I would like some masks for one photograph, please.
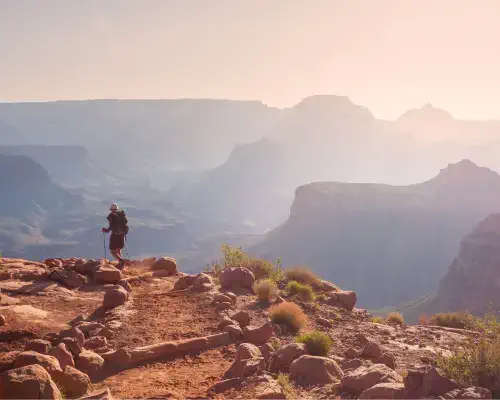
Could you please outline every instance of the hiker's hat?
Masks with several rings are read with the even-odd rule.
[[[116,203],[112,203],[110,207],[110,211],[118,211],[119,209],[118,205]]]

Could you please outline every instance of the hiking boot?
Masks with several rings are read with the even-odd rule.
[[[116,267],[117,269],[122,270],[123,270],[125,266],[125,262],[123,259],[119,261]]]

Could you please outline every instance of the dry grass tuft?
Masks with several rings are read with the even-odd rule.
[[[269,314],[273,323],[277,324],[281,324],[285,325],[293,331],[298,331],[306,325],[308,320],[307,315],[303,311],[297,304],[289,302],[285,302],[274,306],[269,310]]]
[[[257,296],[259,300],[265,302],[269,302],[276,296],[277,292],[277,287],[275,283],[269,279],[257,281],[253,284],[253,291]]]
[[[391,322],[396,323],[400,325],[403,325],[404,323],[404,319],[402,315],[398,312],[392,312],[387,315],[386,320],[387,322]]]
[[[310,269],[306,267],[294,267],[288,269],[284,271],[285,277],[288,281],[295,281],[299,282],[303,284],[307,284],[312,286],[319,283],[320,279]]]

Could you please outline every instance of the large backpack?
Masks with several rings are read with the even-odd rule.
[[[123,235],[127,235],[129,233],[128,220],[123,210],[117,212],[115,217],[116,219],[116,224],[118,228]]]

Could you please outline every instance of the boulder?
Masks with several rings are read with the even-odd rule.
[[[0,373],[1,373],[14,368],[14,362],[17,357],[21,352],[17,351],[12,351],[10,352],[0,353]]]
[[[331,293],[331,297],[327,300],[327,304],[337,307],[343,308],[347,310],[352,311],[356,303],[357,299],[356,293],[353,291],[339,291],[334,293]]]
[[[105,309],[109,309],[117,307],[125,303],[128,298],[128,292],[121,287],[117,288],[114,288],[106,291],[104,295],[103,306]]]
[[[236,324],[234,325],[230,325],[226,326],[221,330],[224,332],[228,332],[232,341],[235,342],[240,340],[243,336],[243,332],[240,326]]]
[[[49,341],[41,339],[35,339],[28,341],[25,347],[26,352],[27,351],[34,351],[41,354],[48,354],[52,347],[52,345]]]
[[[378,358],[382,356],[383,352],[380,346],[376,343],[372,341],[369,341],[365,346],[363,350],[363,356],[371,358]]]
[[[72,398],[78,398],[84,395],[87,391],[91,383],[90,379],[88,375],[82,372],[71,366],[65,366],[63,373],[58,376],[57,380],[57,384],[63,387],[66,394]]]
[[[63,369],[63,371],[66,366],[69,366],[74,367],[75,365],[74,359],[71,353],[67,348],[65,344],[66,343],[60,343],[60,344],[51,349],[49,353],[47,354],[57,359],[60,365],[61,369]]]
[[[237,378],[243,378],[265,371],[266,367],[266,363],[258,347],[249,343],[242,343],[238,348],[235,355],[235,360],[229,369],[224,373],[224,379]]]
[[[231,298],[221,293],[219,293],[214,296],[214,302],[217,303],[222,303],[226,302],[234,305],[234,304]]]
[[[72,354],[72,355],[76,357],[80,354],[82,350],[82,346],[76,338],[71,337],[67,337],[63,339],[61,343],[63,343],[66,347]]]
[[[59,339],[72,338],[73,338],[77,341],[80,346],[83,346],[83,344],[85,340],[85,336],[83,332],[77,327],[72,328],[61,331],[59,335]]]
[[[392,355],[388,353],[385,353],[380,357],[376,360],[377,365],[378,364],[383,364],[394,370],[396,369],[396,361],[393,355]]]
[[[194,278],[192,286],[192,290],[195,292],[207,292],[215,289],[215,285],[213,281],[213,279],[210,275],[203,273],[197,274]]]
[[[108,283],[112,284],[116,283],[122,279],[122,273],[118,269],[111,265],[107,264],[105,265],[101,265],[94,273],[94,277],[97,282],[104,283]]]
[[[75,289],[83,286],[86,282],[86,278],[73,270],[66,270],[59,268],[51,272],[49,276],[50,279],[67,287],[71,289]]]
[[[193,285],[193,284],[195,277],[194,275],[186,275],[181,277],[176,281],[172,290],[174,291],[183,290],[188,288]]]
[[[342,381],[343,388],[347,391],[355,393],[360,393],[380,383],[402,383],[403,381],[401,376],[385,365],[381,364],[374,364],[368,367],[361,367],[345,375]]]
[[[62,399],[61,393],[47,371],[41,365],[30,365],[3,372],[0,376],[0,398],[5,399]]]
[[[404,384],[400,383],[380,383],[362,392],[359,399],[405,399],[405,389]]]
[[[89,350],[83,350],[78,357],[76,361],[76,367],[83,372],[90,376],[94,376],[100,372],[102,368],[104,363],[104,359],[99,355]]]
[[[290,367],[290,377],[299,383],[304,384],[309,384],[313,385],[318,384],[325,384],[337,381],[343,377],[344,375],[337,363],[332,359],[324,357],[304,355],[293,361]]]
[[[75,266],[75,271],[81,274],[87,275],[88,274],[93,275],[100,267],[102,265],[100,261],[94,260],[89,260],[83,263],[76,263]]]
[[[91,350],[106,348],[107,348],[108,344],[107,339],[103,336],[97,336],[93,337],[90,337],[92,338],[86,340],[84,344],[84,348]]]
[[[63,372],[58,361],[56,358],[48,355],[44,355],[33,351],[26,351],[19,354],[16,358],[14,362],[14,368],[20,368],[28,365],[32,365],[34,364],[42,366],[53,378],[59,372]]]
[[[275,351],[271,364],[271,372],[288,372],[291,365],[293,361],[306,354],[307,354],[307,346],[302,343],[292,343],[282,347]]]
[[[345,353],[345,355],[349,358],[355,358],[359,357],[360,353],[359,351],[352,347],[349,347]]]
[[[129,280],[123,279],[122,279],[116,283],[118,285],[122,287],[128,292],[132,292],[132,287],[128,281]]]
[[[154,270],[160,270],[165,271],[168,275],[173,275],[177,273],[177,264],[175,259],[171,257],[161,257],[154,262],[151,267]]]
[[[63,263],[61,259],[60,259],[49,258],[44,260],[44,264],[50,268],[61,268],[63,267]]]
[[[272,323],[268,322],[259,327],[254,327],[248,326],[244,328],[243,333],[243,337],[245,342],[252,343],[258,345],[264,344],[269,341],[269,339],[273,336],[274,332],[272,325]]]
[[[485,388],[479,387],[470,387],[468,388],[460,389],[456,389],[447,393],[443,397],[446,399],[492,399],[492,395],[491,391]]]
[[[226,326],[233,325],[237,322],[226,316],[225,315],[219,323],[218,328],[221,330],[223,330]]]
[[[105,328],[106,327],[102,324],[97,322],[91,322],[84,321],[77,323],[75,326],[75,328],[79,329],[86,337],[90,336],[91,332],[96,330]]]
[[[221,302],[223,303],[218,303],[216,307],[216,310],[221,311],[225,311],[230,310],[233,306],[231,302]]]
[[[269,343],[267,343],[259,347],[259,351],[260,350],[267,364],[270,361],[274,353],[274,349],[272,345]]]
[[[344,372],[349,371],[355,370],[363,365],[363,363],[360,359],[354,358],[356,359],[345,360],[341,363],[341,367]]]
[[[364,334],[360,333],[358,333],[357,338],[358,342],[363,346],[367,344],[369,341],[369,340]]]
[[[246,288],[251,289],[253,284],[255,280],[255,276],[249,269],[241,267],[236,268],[227,268],[222,271],[219,276],[219,280],[221,285],[223,289],[240,288]]]
[[[224,292],[223,294],[231,299],[231,301],[235,306],[237,302],[237,297],[234,293],[230,292]]]
[[[433,396],[442,396],[456,389],[461,389],[457,382],[445,376],[445,374],[439,369],[430,366],[427,370],[423,378],[422,388],[424,397]]]
[[[241,327],[243,328],[247,327],[250,323],[250,315],[248,312],[244,311],[240,311],[230,316],[231,319],[238,322]]]

